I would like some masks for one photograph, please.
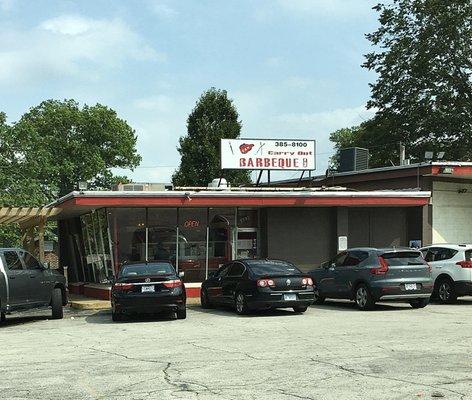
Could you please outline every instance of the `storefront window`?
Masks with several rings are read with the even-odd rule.
[[[112,246],[113,250],[113,256],[115,264],[115,274],[118,268],[123,262],[146,261],[146,208],[114,208],[108,209],[108,213]]]
[[[106,214],[104,208],[82,216],[81,221],[84,240],[84,245],[86,256],[86,263],[87,267],[86,274],[88,281],[100,283],[108,283],[113,274],[112,269],[112,262],[110,254],[108,228],[106,218]]]
[[[235,208],[209,208],[209,219],[208,223],[209,227],[208,260],[208,268],[209,272],[215,271],[223,264],[233,259],[233,247],[232,245],[235,226],[236,214]]]
[[[259,255],[259,246],[258,242],[259,238],[258,221],[258,210],[252,209],[240,209],[237,210],[237,229],[236,252],[236,258],[257,258]]]
[[[147,222],[148,230],[148,260],[153,260],[170,261],[176,268],[176,256],[177,246],[176,242],[177,222],[177,210],[169,208],[148,208]]]
[[[179,209],[178,222],[179,235],[178,236],[178,270],[184,272],[184,280],[187,282],[201,282],[206,279],[207,257],[207,208],[196,209],[188,209]]]

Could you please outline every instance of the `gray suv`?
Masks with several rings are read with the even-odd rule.
[[[407,301],[414,308],[422,308],[427,305],[433,289],[433,283],[431,275],[431,268],[423,258],[421,251],[405,248],[387,248],[383,249],[371,248],[354,248],[340,253],[333,259],[322,264],[320,268],[309,271],[316,287],[315,295],[316,303],[320,304],[327,298],[349,299],[355,301],[359,309],[364,310],[373,309],[377,301]]]
[[[4,322],[6,314],[14,311],[49,306],[52,308],[52,319],[61,319],[63,316],[63,306],[67,304],[67,293],[65,277],[59,273],[50,269],[41,263],[33,256],[29,253],[21,249],[15,248],[0,248],[0,322]]]

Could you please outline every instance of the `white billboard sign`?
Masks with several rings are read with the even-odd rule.
[[[267,170],[313,170],[316,168],[315,159],[315,152],[316,146],[314,140],[275,139],[266,140],[258,139],[221,139],[221,169],[228,169]]]

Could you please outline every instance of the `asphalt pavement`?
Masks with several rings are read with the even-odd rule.
[[[313,306],[304,314],[295,314],[289,309],[241,317],[227,310],[204,310],[197,306],[190,306],[186,320],[175,320],[169,317],[138,318],[122,323],[112,323],[109,311],[66,311],[64,320],[50,320],[48,310],[9,316],[6,324],[0,328],[0,400],[32,399],[144,399],[281,399],[432,399],[472,399],[472,298],[467,298],[454,305],[431,304],[424,309],[414,310],[408,305],[380,305],[376,311],[360,312],[349,302],[330,302],[322,306]]]

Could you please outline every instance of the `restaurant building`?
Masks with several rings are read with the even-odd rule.
[[[234,259],[264,257],[289,260],[306,271],[335,255],[338,250],[348,246],[407,246],[412,241],[421,241],[426,245],[428,234],[424,219],[430,199],[430,191],[408,190],[356,191],[343,188],[285,188],[201,188],[177,190],[143,191],[90,191],[72,192],[51,204],[62,210],[58,215],[60,266],[67,266],[71,291],[99,297],[107,297],[111,277],[115,276],[123,263],[136,261],[169,260],[178,271],[184,271],[184,278],[189,296],[198,296],[201,282],[221,265]]]

